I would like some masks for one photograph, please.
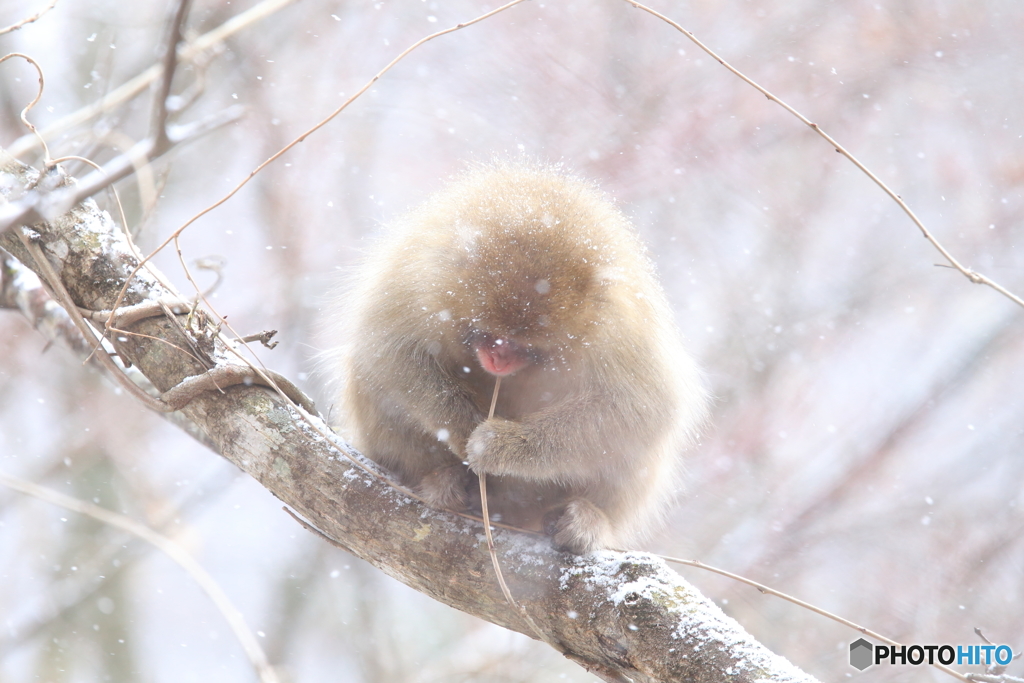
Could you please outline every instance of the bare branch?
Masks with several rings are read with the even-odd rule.
[[[138,143],[125,153],[119,155],[107,163],[102,170],[91,173],[79,182],[68,187],[54,188],[50,192],[28,191],[21,197],[0,207],[0,232],[4,232],[13,226],[29,224],[60,215],[75,205],[129,175],[137,168],[159,157],[177,145],[193,141],[214,130],[241,117],[245,110],[241,105],[236,105],[190,125],[173,126],[169,129],[167,144],[160,148],[154,139],[148,138]]]
[[[840,144],[818,126],[791,106],[757,83],[726,61],[682,26],[661,13],[634,0],[623,0],[633,6],[657,17],[685,35],[702,50],[739,78],[793,115],[824,139],[839,153],[845,157],[887,194],[897,204],[919,229],[924,237],[947,259],[951,266],[960,272],[973,283],[987,285],[1023,308],[1024,300],[984,275],[962,265],[934,236],[900,196],[893,191],[890,187]]]
[[[39,132],[43,139],[51,139],[127,102],[143,92],[161,76],[162,69],[160,64],[154,64],[145,71],[113,90],[101,99],[53,123]],[[236,16],[181,48],[178,55],[178,63],[188,63],[241,30],[268,17],[298,0],[262,0],[264,1]],[[24,135],[8,146],[7,152],[14,157],[21,157],[37,148],[40,142],[32,135]]]
[[[182,29],[191,4],[191,0],[177,0],[176,11],[168,23],[168,35],[165,41],[160,83],[154,98],[151,130],[150,137],[154,139],[157,148],[167,145],[169,141],[167,134],[168,99],[170,95],[175,72],[178,62],[178,51],[179,45],[182,41]]]

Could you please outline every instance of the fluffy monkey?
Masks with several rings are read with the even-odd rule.
[[[697,369],[681,345],[664,296],[638,238],[624,216],[590,184],[547,167],[508,163],[471,170],[403,219],[372,250],[349,289],[337,299],[335,318],[347,318],[348,349],[334,354],[333,373],[341,376],[342,429],[360,451],[393,471],[435,508],[458,510],[479,506],[473,498],[477,472],[488,474],[488,502],[494,520],[553,534],[556,546],[577,553],[635,542],[663,512],[676,486],[681,452],[693,444],[706,412],[706,395]],[[485,419],[497,377],[502,378],[494,419]]]

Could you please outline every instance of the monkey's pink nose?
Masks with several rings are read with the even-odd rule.
[[[484,370],[495,376],[504,376],[513,374],[528,363],[528,358],[521,348],[513,342],[501,339],[484,341],[476,346],[477,357]]]

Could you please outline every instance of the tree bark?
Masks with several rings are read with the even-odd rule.
[[[406,584],[452,607],[536,638],[527,620],[504,600],[492,568],[481,523],[428,508],[388,483],[386,473],[334,436],[318,416],[308,415],[265,387],[240,385],[200,395],[179,412],[198,428],[204,442],[262,484],[330,540]],[[784,659],[770,652],[657,558],[646,553],[603,551],[579,557],[555,551],[547,538],[500,529],[494,534],[501,567],[514,597],[551,644],[604,680],[661,681],[813,681]],[[12,228],[0,235],[0,245],[46,281],[46,269],[41,269],[17,232],[21,231],[39,246],[76,305],[93,311],[111,309],[137,262],[123,235],[91,198],[47,223]],[[120,355],[140,370],[159,392],[166,392],[187,377],[199,375],[230,356],[207,322],[204,329],[181,314],[177,325],[165,316],[142,319],[111,340]],[[29,192],[73,184],[56,169],[42,175],[0,152],[0,208]],[[175,294],[143,269],[133,279],[122,306]],[[182,351],[199,347],[202,358]],[[183,330],[195,338],[184,340]]]

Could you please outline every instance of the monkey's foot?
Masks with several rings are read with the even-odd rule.
[[[577,554],[583,554],[593,550],[610,547],[611,525],[605,513],[592,503],[583,499],[578,499],[571,502],[559,518],[555,527],[554,539],[555,545],[561,549]]]
[[[431,507],[444,510],[461,511],[467,509],[469,500],[467,490],[467,469],[460,464],[442,468],[429,473],[423,477],[416,489],[416,493]]]

